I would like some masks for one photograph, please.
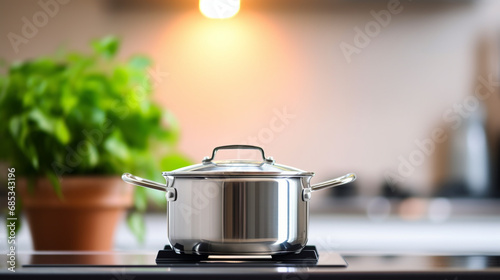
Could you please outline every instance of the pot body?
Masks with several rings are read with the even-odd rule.
[[[312,192],[341,185],[354,181],[356,176],[352,173],[311,186],[310,181],[314,173],[275,163],[273,157],[266,157],[262,148],[248,145],[229,145],[214,148],[210,157],[205,157],[201,163],[162,173],[166,181],[165,185],[126,173],[121,178],[128,183],[166,192],[167,208],[167,237],[172,248],[178,253],[192,254],[257,255],[270,255],[300,252],[307,243],[307,238],[309,207],[308,203]],[[213,161],[217,151],[229,149],[251,149],[261,151],[262,161],[236,159],[219,161]]]
[[[303,189],[308,187],[309,177],[279,178],[234,177],[218,178],[177,178],[172,182],[173,177],[169,177],[170,185],[177,190],[176,199],[168,202],[167,210],[168,238],[171,246],[177,253],[194,254],[264,254],[268,255],[300,252],[307,242],[308,214],[309,209],[308,202],[303,200],[302,195]]]

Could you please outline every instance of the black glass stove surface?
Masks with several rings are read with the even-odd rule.
[[[327,263],[320,262],[320,256],[315,246],[311,245],[307,246],[298,254],[289,254],[262,256],[251,256],[245,255],[239,256],[227,255],[223,256],[215,255],[200,255],[178,254],[173,251],[171,247],[167,245],[164,249],[159,251],[155,262],[160,266],[223,266],[227,265],[236,266],[285,266],[308,267],[318,266],[341,267],[347,267],[347,264],[343,258],[339,255],[334,258],[329,258],[331,261]]]

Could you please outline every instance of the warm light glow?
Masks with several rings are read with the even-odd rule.
[[[206,146],[199,144],[199,138],[210,139],[211,143],[222,142],[227,143],[251,141],[246,137],[261,137],[260,132],[270,130],[269,124],[286,106],[287,114],[293,114],[306,105],[307,98],[300,94],[311,91],[311,85],[305,82],[303,77],[312,69],[306,60],[308,56],[301,53],[290,37],[283,36],[284,31],[267,16],[251,11],[242,12],[229,20],[220,20],[208,19],[197,10],[193,9],[164,21],[162,32],[154,33],[155,41],[150,47],[150,53],[154,54],[159,70],[170,74],[160,82],[156,83],[155,99],[175,115],[183,129],[181,149],[188,150],[193,156],[205,153]],[[274,133],[275,141],[280,137],[296,137],[285,134],[294,130],[283,129],[283,134]],[[220,129],[214,137],[215,122]]]
[[[240,8],[240,0],[200,0],[199,4],[199,8],[202,14],[209,18],[219,19],[223,19],[232,17],[237,14]]]

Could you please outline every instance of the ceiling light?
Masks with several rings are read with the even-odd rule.
[[[218,19],[223,19],[232,17],[237,14],[240,8],[240,0],[200,0],[199,4],[199,8],[202,14],[209,18]]]

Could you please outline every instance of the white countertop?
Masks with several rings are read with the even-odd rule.
[[[320,214],[313,214],[310,219],[309,232],[309,244],[314,244],[320,249],[326,251],[335,251],[343,253],[368,254],[394,254],[408,253],[415,254],[425,253],[462,254],[494,254],[500,252],[500,217],[491,216],[483,217],[454,217],[444,222],[438,223],[427,220],[413,221],[407,221],[396,218],[392,218],[382,221],[374,221],[362,216],[345,216]],[[115,250],[122,251],[136,250],[156,251],[166,245],[166,222],[165,215],[161,213],[147,214],[146,221],[147,233],[144,244],[139,244],[128,229],[124,220],[119,225],[115,239]],[[18,252],[32,251],[32,244],[27,223],[24,223],[18,235]],[[5,238],[5,231],[0,231],[0,239]],[[2,252],[6,244],[2,241]],[[2,218],[2,228],[4,222]]]

